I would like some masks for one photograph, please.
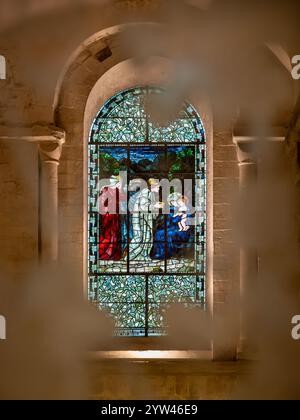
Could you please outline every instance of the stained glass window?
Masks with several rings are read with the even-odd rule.
[[[162,127],[153,122],[147,110],[147,99],[149,95],[161,95],[162,89],[146,87],[125,90],[113,97],[101,108],[91,127],[88,148],[88,258],[89,298],[99,309],[107,311],[116,321],[116,335],[127,336],[154,336],[167,334],[167,326],[164,320],[164,313],[171,303],[179,302],[188,305],[205,305],[206,248],[206,148],[204,127],[196,110],[189,104],[184,104],[176,121]]]

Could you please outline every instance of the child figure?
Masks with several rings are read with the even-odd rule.
[[[189,201],[187,197],[182,195],[177,199],[176,204],[177,204],[176,207],[178,207],[178,211],[177,212],[173,217],[177,217],[179,216],[182,218],[181,219],[178,223],[179,231],[186,231],[191,227],[187,225],[187,214],[188,208],[187,206]]]

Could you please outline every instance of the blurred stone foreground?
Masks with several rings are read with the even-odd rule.
[[[1,399],[84,399],[89,398],[92,392],[89,374],[88,353],[92,348],[100,349],[111,341],[113,324],[106,316],[83,301],[81,290],[76,287],[78,275],[74,269],[47,267],[39,268],[33,267],[31,271],[25,272],[22,283],[14,283],[8,274],[1,273],[0,286],[0,307],[6,315],[7,325],[7,341],[1,342],[0,351],[0,393]]]

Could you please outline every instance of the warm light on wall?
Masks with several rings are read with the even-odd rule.
[[[6,321],[5,317],[0,315],[0,340],[6,340]]]
[[[0,55],[0,80],[5,80],[6,78],[6,60],[4,56]]]
[[[211,351],[188,351],[166,350],[160,351],[156,350],[152,351],[125,351],[103,351],[92,353],[92,357],[98,359],[123,359],[142,360],[146,360],[163,359],[168,360],[177,359],[192,359],[211,360]]]

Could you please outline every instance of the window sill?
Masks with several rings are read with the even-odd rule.
[[[182,350],[117,350],[113,351],[97,351],[88,353],[93,361],[110,360],[120,360],[137,361],[160,360],[193,360],[212,361],[212,355],[211,351],[204,351]]]

